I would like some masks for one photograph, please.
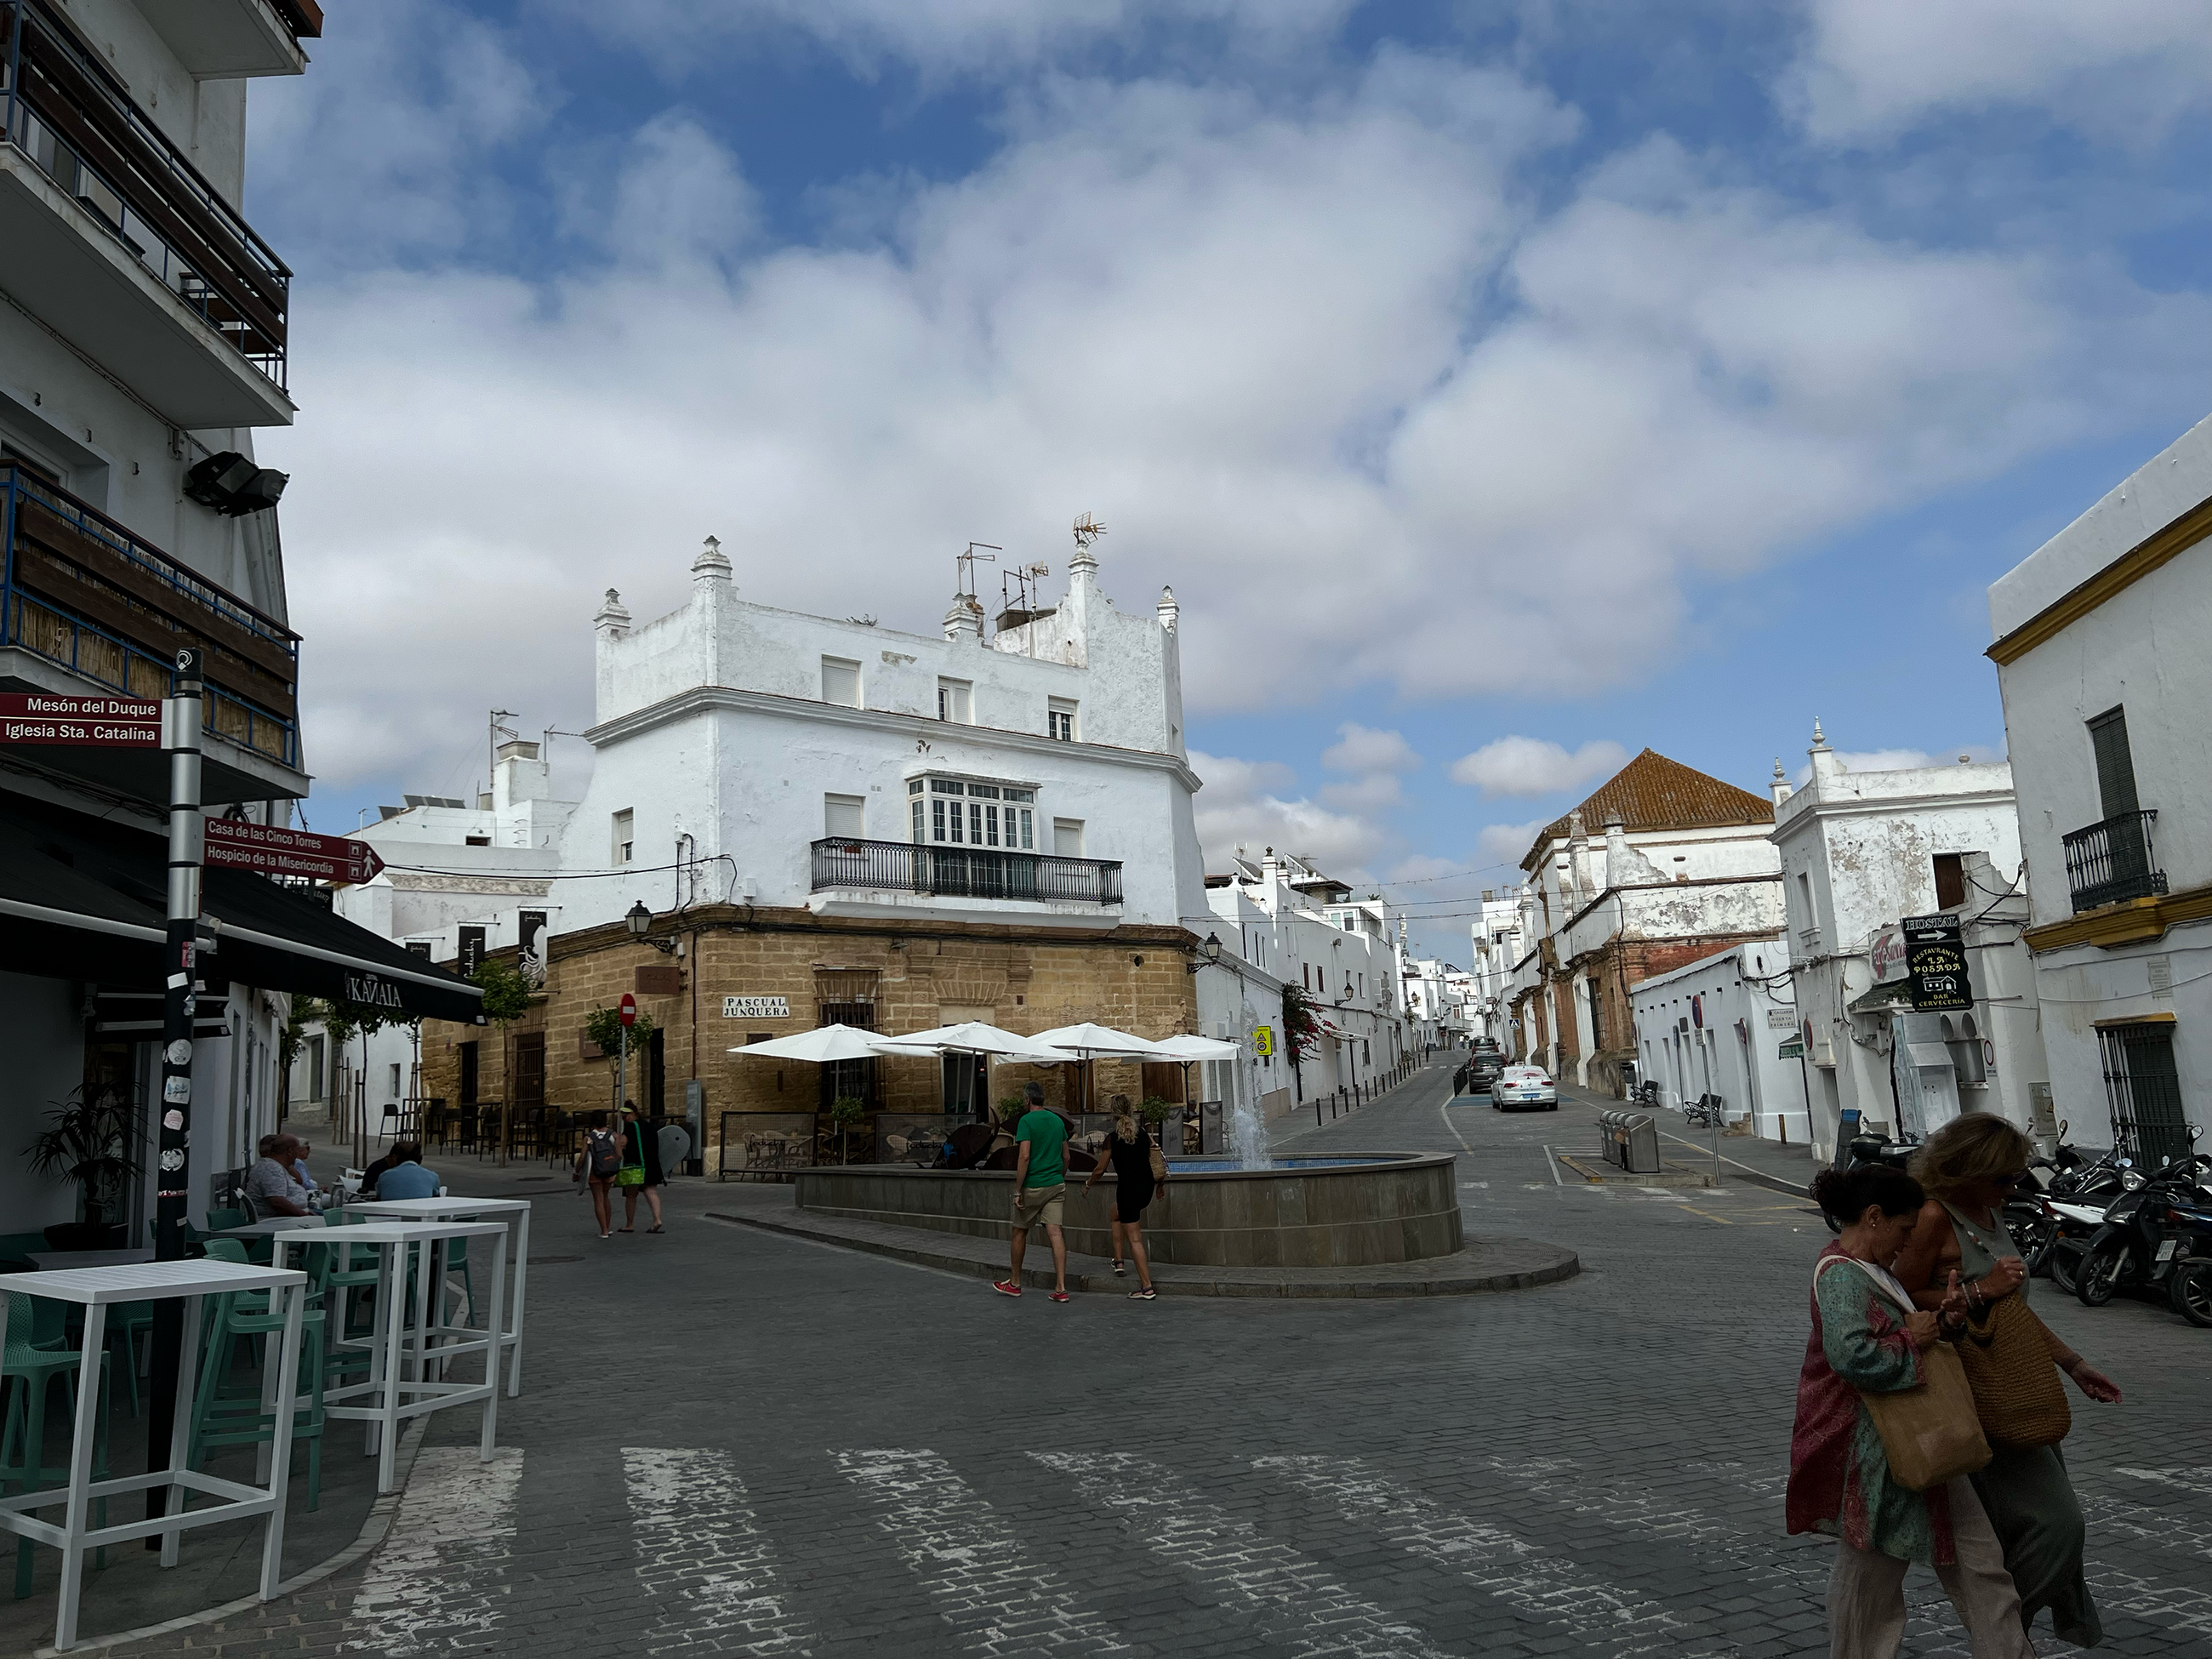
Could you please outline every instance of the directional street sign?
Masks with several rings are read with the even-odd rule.
[[[303,830],[270,827],[228,818],[210,817],[205,823],[205,862],[209,866],[243,869],[274,876],[286,876],[356,884],[370,880],[385,866],[372,848],[363,842]]]
[[[1904,918],[1899,927],[1904,936],[1905,975],[1909,999],[1915,1012],[1953,1012],[1971,1009],[1974,1000],[1959,920],[1954,913]]]
[[[18,744],[137,748],[157,752],[161,748],[161,703],[121,697],[66,696],[41,693],[0,694],[0,741]]]

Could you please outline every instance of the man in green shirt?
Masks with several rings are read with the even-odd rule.
[[[1066,1127],[1060,1115],[1044,1109],[1042,1086],[1033,1083],[1024,1086],[1026,1109],[1015,1128],[1018,1150],[1014,1183],[1011,1242],[1011,1270],[1007,1280],[994,1282],[994,1291],[1015,1297],[1022,1294],[1020,1277],[1030,1228],[1042,1222],[1055,1260],[1055,1286],[1049,1299],[1060,1304],[1071,1300],[1065,1283],[1066,1255],[1062,1228]]]

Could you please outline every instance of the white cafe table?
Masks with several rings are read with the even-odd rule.
[[[37,1252],[26,1256],[34,1267],[41,1271],[150,1263],[155,1260],[155,1251],[150,1248]]]
[[[517,1226],[514,1260],[513,1294],[502,1344],[508,1351],[508,1395],[520,1395],[532,1205],[529,1200],[447,1195],[430,1198],[384,1200],[360,1200],[344,1206],[346,1214],[377,1217],[380,1219],[440,1220],[515,1219]]]
[[[380,1494],[395,1491],[394,1456],[402,1422],[449,1407],[483,1403],[484,1419],[476,1453],[489,1464],[499,1425],[499,1357],[496,1337],[507,1277],[507,1224],[502,1221],[368,1221],[357,1226],[287,1227],[264,1221],[221,1234],[223,1238],[267,1238],[279,1267],[291,1249],[356,1244],[378,1252],[377,1330],[362,1345],[344,1341],[343,1311],[331,1310],[331,1337],[343,1346],[367,1346],[370,1358],[368,1380],[323,1389],[323,1416],[368,1425],[362,1455],[376,1458],[376,1490]],[[453,1238],[489,1238],[492,1246],[491,1316],[483,1328],[445,1323],[445,1267],[439,1247]],[[448,1363],[480,1352],[485,1358],[482,1382],[447,1382]],[[407,1273],[410,1256],[416,1261],[414,1320],[407,1318]]]
[[[285,1310],[278,1377],[273,1381],[274,1445],[289,1448],[307,1278],[303,1273],[204,1259],[46,1271],[9,1278],[5,1292],[75,1303],[85,1309],[68,1486],[0,1498],[0,1532],[12,1532],[64,1552],[54,1646],[64,1650],[76,1644],[85,1551],[160,1534],[161,1566],[176,1565],[181,1530],[266,1516],[258,1598],[271,1600],[280,1581],[289,1456],[276,1460],[265,1488],[221,1479],[186,1468],[193,1410],[202,1301],[207,1296],[267,1289]],[[167,1469],[95,1482],[92,1476],[106,1308],[116,1304],[167,1299],[186,1300]],[[92,1528],[87,1522],[95,1500],[165,1488],[164,1512],[159,1516]],[[59,1506],[65,1513],[60,1527],[34,1518],[36,1510]],[[187,1511],[185,1503],[194,1494],[224,1501]],[[29,1447],[25,1456],[35,1482],[40,1452]]]

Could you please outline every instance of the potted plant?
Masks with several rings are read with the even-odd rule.
[[[860,1098],[850,1096],[840,1096],[833,1102],[830,1115],[831,1121],[838,1127],[841,1164],[848,1161],[848,1137],[850,1128],[861,1121],[865,1115],[864,1103]]]
[[[84,1085],[48,1115],[49,1125],[23,1151],[33,1175],[76,1182],[82,1191],[83,1219],[45,1228],[46,1243],[56,1250],[103,1249],[111,1245],[112,1224],[106,1218],[110,1207],[119,1205],[129,1182],[143,1171],[138,1153],[143,1134],[137,1109],[124,1093],[108,1085]]]

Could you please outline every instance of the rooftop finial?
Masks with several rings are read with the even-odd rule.
[[[711,534],[704,538],[701,552],[692,562],[691,570],[695,581],[732,580],[732,563],[720,550],[720,539]]]
[[[1821,726],[1820,720],[1816,716],[1814,722],[1813,738],[1813,747],[1817,748],[1825,748],[1828,745]]]

